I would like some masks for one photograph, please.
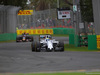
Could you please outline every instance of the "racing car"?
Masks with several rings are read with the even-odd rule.
[[[24,33],[20,36],[17,36],[16,38],[16,42],[32,42],[33,41],[33,37],[31,36],[28,35],[30,34]]]
[[[36,41],[32,42],[31,46],[32,52],[41,52],[42,50],[42,52],[46,51],[47,52],[58,51],[63,52],[64,50],[64,42],[58,41],[57,42],[54,38],[53,40],[51,35],[40,35],[39,37],[39,41],[34,42]]]

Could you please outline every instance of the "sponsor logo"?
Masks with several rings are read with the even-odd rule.
[[[33,10],[20,10],[18,13],[18,15],[32,15],[33,14]]]

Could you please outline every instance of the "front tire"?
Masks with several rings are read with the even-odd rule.
[[[32,52],[40,52],[40,43],[38,42],[32,42],[31,46],[32,50]]]
[[[32,52],[35,52],[35,42],[32,42],[31,46],[32,50]]]
[[[36,49],[35,47],[36,52],[40,52],[40,43],[38,42],[36,42],[36,47],[35,45]]]

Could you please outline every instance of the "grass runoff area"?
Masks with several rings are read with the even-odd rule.
[[[64,45],[65,51],[100,51],[100,49],[96,50],[88,50],[88,47],[76,47],[73,45],[66,44]],[[69,37],[69,35],[63,34],[55,34],[57,35],[53,34],[51,35],[54,37]],[[11,40],[13,41],[2,41],[4,42],[0,41],[0,43],[4,43],[15,42],[15,40]],[[37,36],[38,35],[39,37],[38,33],[37,35],[31,35],[33,36]]]
[[[34,73],[26,74],[28,73],[24,74],[0,74],[1,75],[100,75],[100,72],[76,72],[68,73],[70,72],[66,73]]]
[[[51,34],[53,38],[54,37],[69,37],[69,35],[63,34]],[[39,34],[34,34],[36,35],[30,35],[33,36],[39,36]],[[45,35],[44,33],[43,35]],[[41,33],[41,35],[42,35],[42,34]]]
[[[15,40],[11,40],[7,41],[0,41],[0,43],[6,43],[15,42]]]
[[[88,50],[88,47],[76,47],[73,45],[65,44],[64,46],[64,50],[67,51],[86,51],[84,52],[91,51],[100,51],[100,49],[94,50]],[[0,43],[4,43],[15,42],[15,40],[11,40],[13,41],[6,41],[0,42]]]
[[[73,45],[66,44],[64,45],[65,51],[100,51],[99,49],[97,50],[88,50],[88,47],[76,47]]]

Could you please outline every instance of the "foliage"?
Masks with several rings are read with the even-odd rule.
[[[82,16],[82,20],[88,22],[93,22],[93,11],[92,4],[92,0],[80,0],[81,12]]]
[[[34,5],[36,10],[45,10],[45,9],[57,8],[57,0],[31,0],[32,1],[32,5]],[[63,7],[70,7],[70,5],[73,5],[71,4],[72,3],[72,0],[59,0],[59,5],[60,5],[60,8],[63,8]],[[70,3],[71,2],[71,3]]]
[[[55,5],[57,4],[55,4],[57,0],[33,0],[32,5],[34,5],[36,10],[43,10],[51,8],[55,7],[53,8],[57,7]]]
[[[26,4],[27,0],[0,0],[0,4],[3,5],[10,5],[17,6],[21,6],[23,9]]]
[[[57,0],[30,0],[31,2],[31,4],[27,5],[26,4],[27,0],[0,0],[0,4],[3,5],[7,5],[20,6],[25,9],[31,9],[35,8],[37,10],[43,10],[48,9],[57,8]],[[61,8],[66,7],[70,7],[71,4],[72,6],[72,0],[59,0],[59,4]]]

